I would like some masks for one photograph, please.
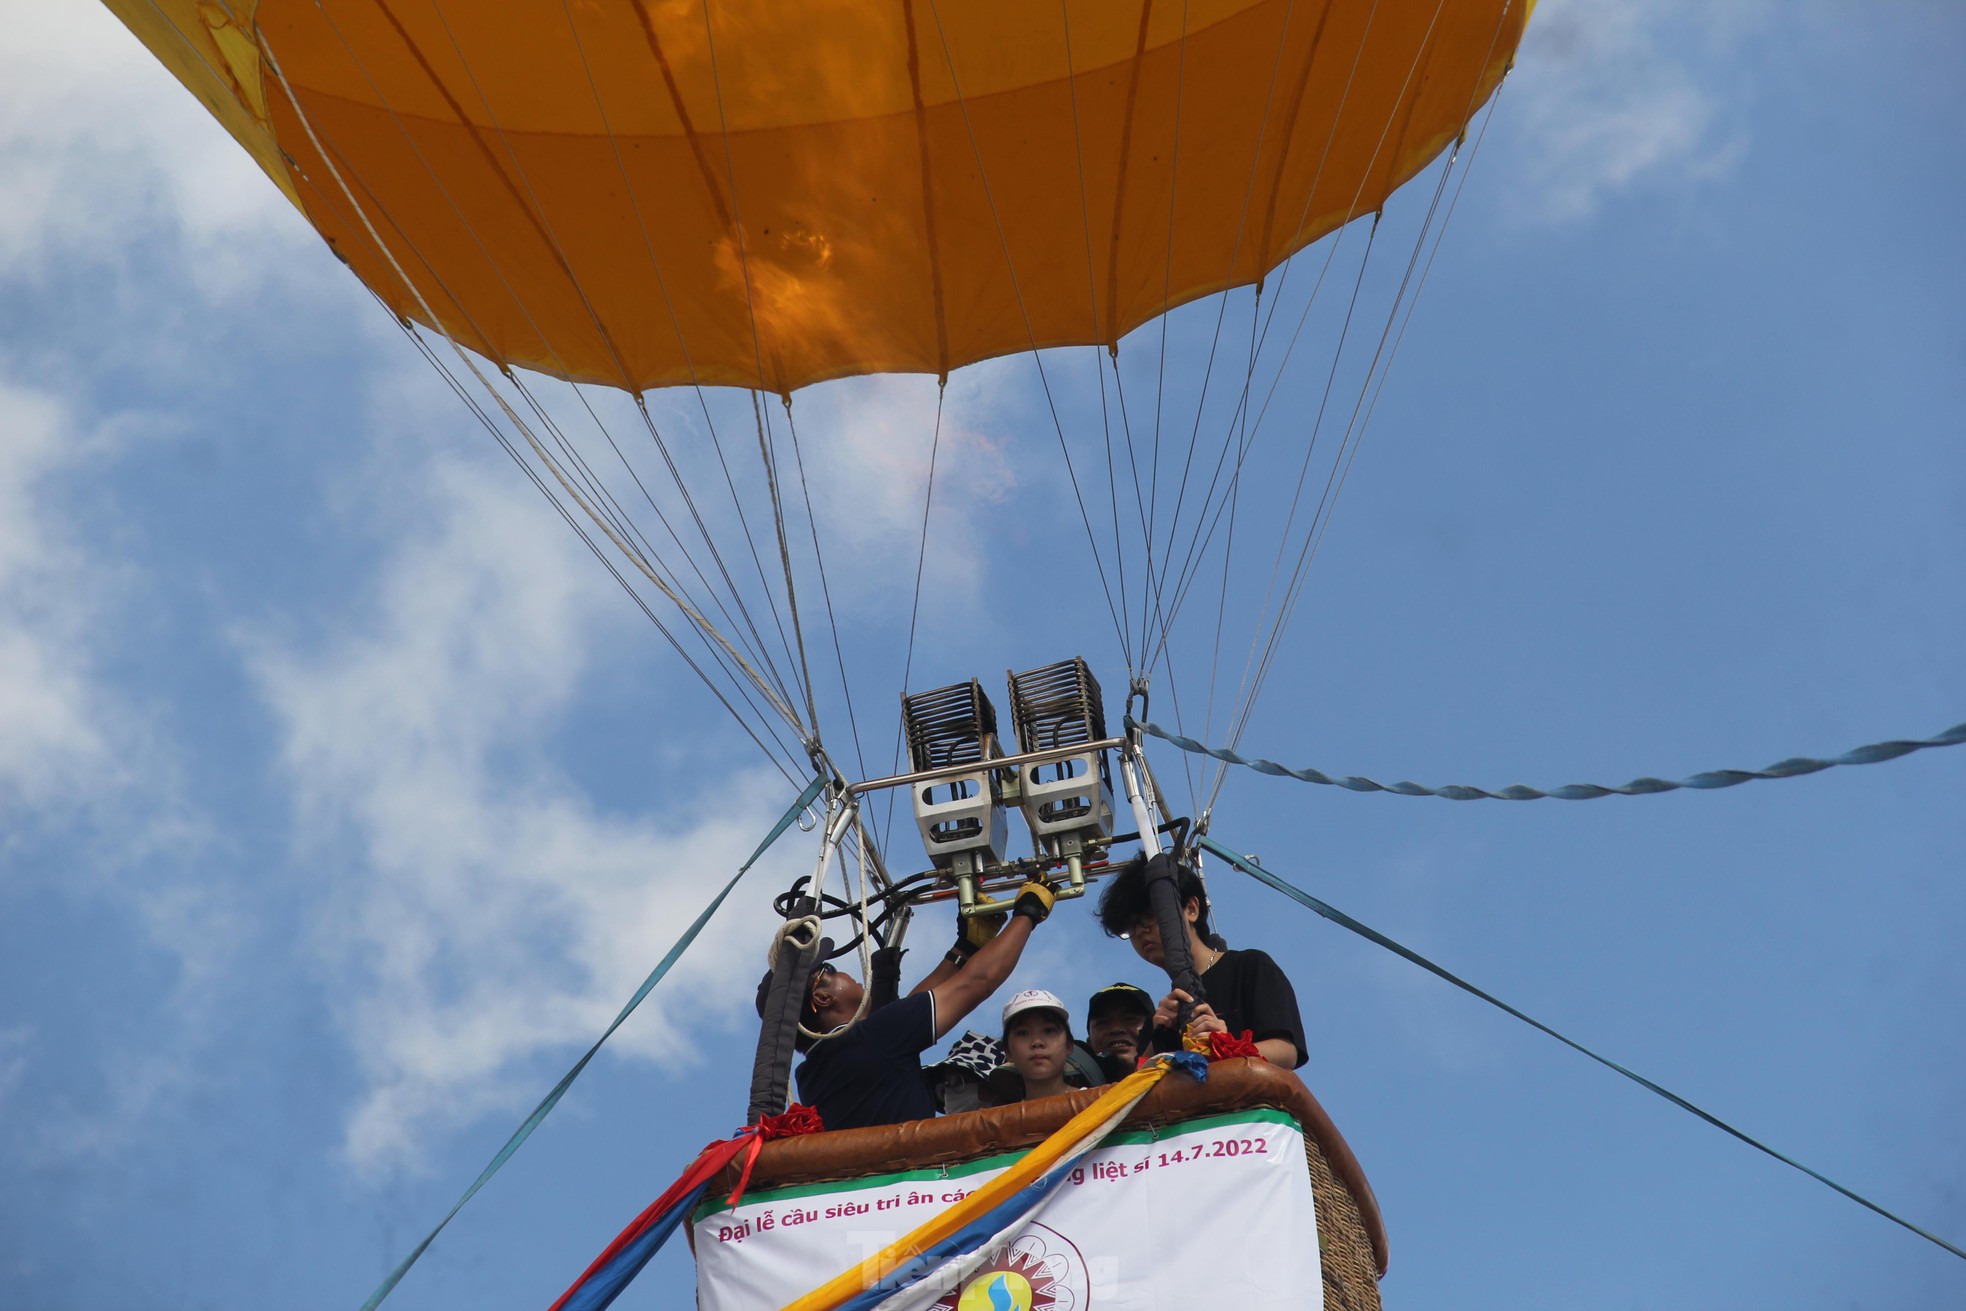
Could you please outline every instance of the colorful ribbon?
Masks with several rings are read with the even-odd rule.
[[[708,1189],[709,1182],[741,1155],[745,1161],[730,1200],[733,1206],[739,1202],[764,1141],[819,1131],[823,1126],[813,1108],[795,1104],[782,1115],[769,1117],[738,1132],[733,1138],[708,1145],[676,1181],[617,1236],[553,1305],[550,1311],[603,1311],[652,1258]]]
[[[637,1275],[706,1191],[711,1179],[756,1140],[756,1133],[747,1133],[739,1138],[710,1145],[658,1199],[627,1226],[553,1305],[550,1311],[602,1311]]]

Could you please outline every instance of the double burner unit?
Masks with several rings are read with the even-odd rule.
[[[1007,754],[999,738],[996,710],[977,679],[903,697],[904,728],[915,774],[932,776],[909,787],[915,819],[932,864],[957,884],[964,914],[987,914],[1006,907],[978,896],[979,883],[1007,867],[1008,807],[1016,805],[1029,829],[1038,860],[1066,867],[1070,895],[1083,894],[1083,865],[1101,859],[1113,837],[1114,805],[1109,751],[1125,743],[1107,736],[1101,689],[1082,658],[1077,658],[1006,676],[1017,751]]]

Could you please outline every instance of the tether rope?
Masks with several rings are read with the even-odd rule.
[[[374,1311],[454,1217],[525,1142],[551,1112],[607,1040],[613,1035],[687,950],[749,869],[818,796],[830,780],[823,773],[811,781],[731,878],[676,941],[605,1030],[518,1127],[443,1218],[391,1272],[362,1305],[361,1311]]]
[[[1883,763],[1924,749],[1966,744],[1966,723],[1958,724],[1933,737],[1868,744],[1832,758],[1792,757],[1758,770],[1722,769],[1702,772],[1676,781],[1643,776],[1620,786],[1570,784],[1546,790],[1518,784],[1495,791],[1461,784],[1432,787],[1406,781],[1386,785],[1360,776],[1332,775],[1313,768],[1292,768],[1261,757],[1245,757],[1230,749],[1209,746],[1151,722],[1138,722],[1128,715],[1124,721],[1129,732],[1135,728],[1168,742],[1182,750],[1253,769],[1261,773],[1360,792],[1382,792],[1405,796],[1438,797],[1453,800],[1588,800],[1613,795],[1649,795],[1683,789],[1709,790],[1736,786],[1745,782],[1799,777],[1839,766]]]
[[[1965,1260],[1965,1251],[1756,1139],[1682,1097],[1630,1069],[1599,1054],[1484,991],[1433,962],[1277,876],[1249,858],[1236,854],[1203,834],[1198,841],[1203,848],[1326,919],[1394,953],[1614,1071],[1753,1148],[1805,1174],[1860,1205]],[[1966,735],[1966,724],[1958,731]]]

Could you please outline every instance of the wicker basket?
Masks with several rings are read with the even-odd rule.
[[[1357,1198],[1335,1175],[1315,1135],[1307,1132],[1304,1141],[1312,1181],[1318,1231],[1325,1311],[1380,1311],[1381,1303],[1377,1281],[1381,1268]]]

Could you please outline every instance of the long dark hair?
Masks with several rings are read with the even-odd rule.
[[[1145,877],[1147,857],[1143,852],[1126,863],[1107,885],[1101,895],[1098,907],[1098,919],[1103,930],[1109,937],[1124,937],[1135,923],[1152,913]],[[1214,944],[1219,941],[1211,931],[1209,899],[1201,879],[1187,863],[1183,862],[1176,865],[1175,886],[1183,906],[1190,900],[1198,901],[1200,910],[1194,927],[1204,942]]]

